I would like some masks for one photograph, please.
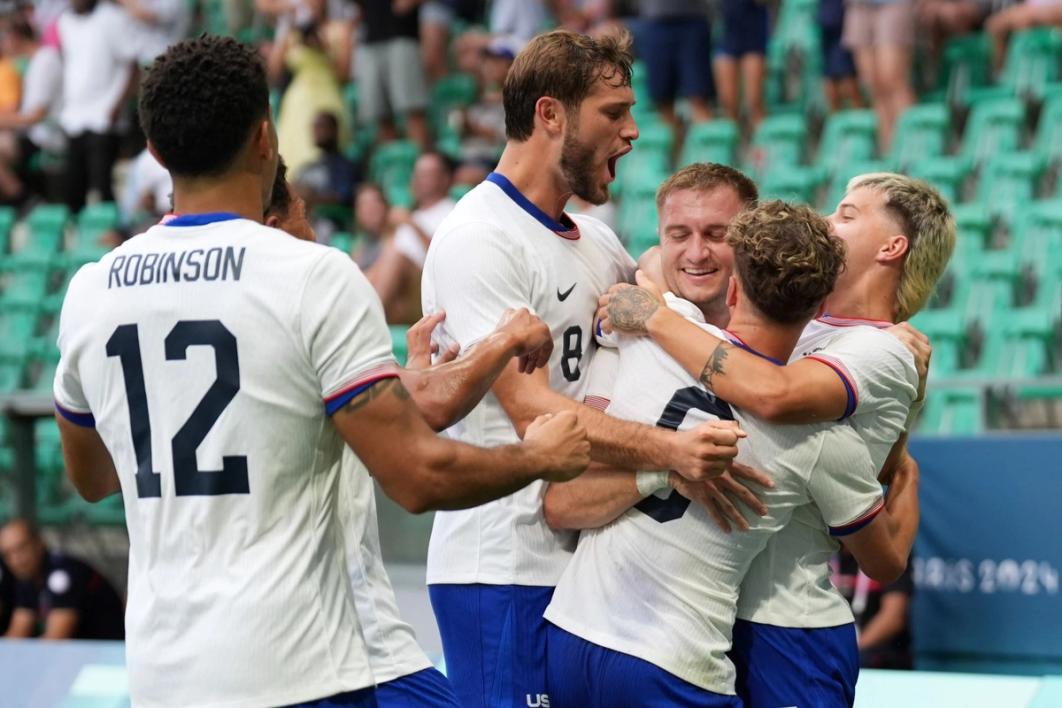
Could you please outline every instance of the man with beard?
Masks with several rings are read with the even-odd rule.
[[[565,30],[535,37],[515,60],[502,89],[508,141],[496,171],[460,201],[433,236],[424,267],[422,295],[425,314],[445,309],[446,319],[440,329],[441,345],[459,344],[463,351],[493,329],[503,311],[527,307],[547,323],[556,341],[549,368],[521,377],[513,364],[497,378],[491,393],[449,434],[490,446],[516,441],[537,412],[574,411],[589,433],[593,458],[603,463],[638,469],[672,469],[697,481],[719,474],[736,454],[737,427],[713,423],[679,433],[616,419],[581,404],[590,353],[592,314],[599,297],[616,281],[629,280],[635,266],[612,231],[594,218],[567,215],[563,208],[573,193],[594,204],[606,202],[617,159],[629,151],[639,132],[630,111],[632,103],[629,36],[613,36],[595,40]],[[427,578],[452,683],[463,706],[549,705],[545,685],[545,608],[574,548],[574,533],[551,531],[542,515],[543,484],[464,512],[437,514],[429,548]]]

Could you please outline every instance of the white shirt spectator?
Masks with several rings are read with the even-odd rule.
[[[29,128],[27,135],[34,144],[43,149],[55,152],[61,151],[64,145],[64,137],[57,124],[62,98],[62,60],[58,51],[54,47],[40,46],[29,61],[23,81],[23,90],[19,112],[23,115],[33,113],[42,108],[48,108],[47,118]]]
[[[120,204],[124,222],[130,223],[142,209],[145,195],[150,194],[153,212],[158,216],[171,211],[172,179],[169,174],[146,148],[134,159],[130,167]]]
[[[106,133],[112,129],[112,113],[120,99],[129,79],[129,74],[137,57],[138,45],[129,39],[137,33],[128,15],[124,10],[106,2],[100,2],[92,12],[81,15],[68,11],[59,18],[59,33],[63,54],[62,106],[59,123],[67,135],[79,135],[85,132]]]
[[[431,206],[416,210],[411,214],[411,220],[426,234],[431,237],[454,208],[455,202],[447,197],[440,200]],[[423,268],[427,250],[427,246],[413,227],[407,224],[403,224],[396,229],[395,237],[395,248],[420,268]]]
[[[185,0],[135,0],[138,7],[154,16],[154,21],[149,21],[136,17],[136,12],[128,6],[129,0],[123,2],[132,17],[132,23],[135,28],[139,62],[145,66],[161,54],[171,45],[185,38],[191,26],[191,8]]]

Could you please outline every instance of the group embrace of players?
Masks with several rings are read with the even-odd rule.
[[[606,202],[617,162],[636,141],[628,41],[557,31],[538,36],[518,56],[503,87],[508,142],[495,172],[463,198],[432,238],[423,274],[424,322],[411,330],[410,362],[396,366],[378,298],[347,255],[318,245],[280,173],[264,73],[254,51],[228,39],[205,37],[174,45],[151,66],[141,87],[140,115],[150,148],[174,178],[174,214],[75,276],[62,310],[55,398],[69,476],[88,500],[122,491],[130,537],[127,661],[134,706],[425,706],[581,708],[599,706],[845,706],[853,703],[858,657],[852,614],[830,583],[828,561],[839,536],[870,576],[888,581],[904,568],[918,524],[917,466],[904,449],[905,429],[924,392],[929,342],[902,322],[923,306],[954,248],[955,226],[941,197],[924,183],[888,173],[856,177],[835,213],[826,220],[805,206],[759,201],[755,184],[733,168],[705,163],[683,168],[661,185],[657,198],[661,241],[637,267],[610,229],[594,218],[564,213],[572,193],[594,204]],[[386,493],[411,512],[438,510],[427,557],[429,593],[443,641],[448,678],[433,669],[398,612],[380,556],[371,474]],[[124,277],[211,252],[234,254],[222,278]]]

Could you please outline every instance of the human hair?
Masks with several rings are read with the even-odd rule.
[[[16,37],[24,41],[34,41],[38,39],[37,31],[28,19],[22,15],[17,14],[10,16],[7,20],[7,31]]]
[[[429,149],[420,153],[419,158],[423,158],[428,157],[436,159],[441,166],[446,175],[453,175],[457,168],[457,163],[453,158],[444,152],[434,149]]]
[[[955,246],[956,238],[956,224],[945,200],[937,190],[925,181],[894,173],[871,173],[858,176],[848,182],[847,191],[863,188],[872,189],[884,196],[884,209],[897,223],[908,244],[896,296],[897,304],[897,321],[904,321],[912,317],[925,305],[946,267]]]
[[[661,184],[656,194],[656,204],[658,212],[673,192],[685,190],[710,191],[720,187],[730,187],[736,192],[741,202],[748,208],[755,207],[759,197],[758,190],[754,182],[742,172],[729,166],[717,163],[701,162],[691,164],[677,171]]]
[[[282,219],[287,216],[291,205],[291,195],[287,179],[287,168],[282,156],[278,158],[276,174],[271,191],[270,202],[265,211],[265,217],[276,216]]]
[[[191,177],[220,175],[229,168],[256,126],[269,115],[269,93],[263,65],[255,50],[231,38],[205,35],[174,44],[152,63],[140,86],[139,113],[142,128],[166,169],[173,175]]]
[[[631,51],[631,35],[626,32],[606,35],[596,39],[572,31],[560,29],[541,34],[532,39],[516,57],[505,79],[502,92],[507,139],[523,142],[531,137],[534,125],[535,107],[538,100],[547,96],[556,99],[569,111],[576,111],[583,100],[591,93],[596,82],[600,79],[623,86],[631,85],[633,55]]]
[[[726,239],[734,252],[735,269],[744,294],[759,311],[771,321],[782,324],[798,324],[810,319],[833,289],[837,278],[844,267],[846,250],[843,241],[831,233],[827,220],[807,206],[790,204],[779,200],[770,200],[737,215],[729,226]]]

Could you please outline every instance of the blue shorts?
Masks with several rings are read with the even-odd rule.
[[[766,4],[755,0],[722,0],[722,21],[723,25],[718,53],[734,59],[750,54],[766,55],[769,29],[769,16]]]
[[[380,708],[461,708],[448,680],[437,669],[429,668],[381,684],[376,687],[376,705]]]
[[[823,27],[821,32],[823,59],[823,76],[828,79],[834,80],[856,77],[856,69],[851,51],[842,46],[841,42],[842,28]]]
[[[733,647],[730,655],[737,669],[737,691],[749,708],[792,706],[800,708],[846,708],[853,705],[859,669],[859,655],[854,624],[812,629],[788,628],[737,620],[733,630]]]
[[[442,640],[448,677],[460,704],[465,708],[521,708],[550,705],[546,695],[546,623],[543,614],[553,595],[553,587],[468,584],[432,584],[427,588]]]
[[[654,104],[670,104],[678,97],[712,99],[715,93],[712,72],[711,34],[708,20],[701,16],[692,16],[663,19],[645,19],[639,23],[636,37],[638,53],[646,62],[649,95]]]
[[[358,690],[347,692],[324,698],[291,705],[286,708],[378,708],[374,686]]]
[[[644,706],[680,706],[714,708],[741,708],[742,702],[738,697],[713,693],[685,681],[645,660],[593,644],[551,624],[548,630],[548,689],[552,708],[640,708]]]

